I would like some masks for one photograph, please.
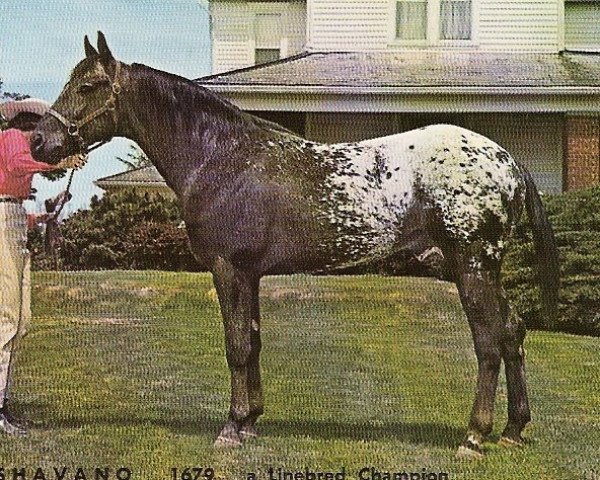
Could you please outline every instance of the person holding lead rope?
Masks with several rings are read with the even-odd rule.
[[[19,101],[11,101],[0,104],[0,114],[8,123],[8,128],[0,133],[0,310],[0,432],[11,435],[23,436],[27,434],[27,429],[10,414],[8,397],[11,381],[12,359],[14,355],[16,341],[25,334],[31,317],[30,302],[30,257],[26,247],[27,237],[27,215],[22,203],[30,196],[32,179],[35,173],[47,172],[60,169],[75,167],[80,159],[67,158],[55,166],[37,161],[32,158],[30,150],[30,137],[37,123],[50,107],[49,103],[36,99],[28,99]]]

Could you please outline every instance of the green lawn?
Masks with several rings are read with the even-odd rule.
[[[224,357],[223,336],[217,301],[208,275],[152,272],[97,272],[93,273],[38,273],[34,275],[34,322],[29,334],[22,342],[17,362],[13,403],[34,424],[27,439],[0,438],[0,468],[26,468],[29,480],[40,466],[51,479],[52,467],[68,466],[71,473],[80,465],[92,479],[94,467],[130,468],[135,479],[171,479],[171,467],[214,467],[218,478],[246,480],[248,471],[268,480],[267,469],[339,471],[344,466],[347,479],[357,479],[358,469],[372,466],[382,471],[448,472],[451,479],[595,479],[600,475],[600,339],[530,331],[526,341],[530,393],[534,420],[527,430],[528,447],[511,451],[488,443],[485,460],[467,463],[454,460],[455,451],[463,436],[474,393],[476,364],[469,332],[453,285],[429,280],[368,277],[278,277],[263,280],[263,377],[267,406],[259,425],[261,437],[238,450],[214,450],[212,444],[228,409],[229,375]],[[503,381],[499,388],[496,425],[491,440],[497,440],[506,418],[506,393]]]

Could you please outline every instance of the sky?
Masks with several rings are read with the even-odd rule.
[[[197,78],[210,73],[210,43],[207,0],[0,0],[0,78],[3,82],[2,91],[17,92],[53,102],[59,94],[73,67],[84,57],[83,42],[84,35],[88,35],[92,44],[96,46],[97,30],[103,31],[114,57],[127,63],[141,63],[189,78]],[[88,206],[91,195],[103,193],[92,183],[96,179],[125,170],[125,165],[117,160],[116,156],[125,157],[130,150],[131,141],[118,138],[92,153],[86,166],[75,174],[72,187],[73,199],[65,208],[66,213]],[[27,209],[40,211],[43,200],[65,189],[67,178],[52,183],[36,175],[33,185],[38,191],[36,204],[30,203]]]

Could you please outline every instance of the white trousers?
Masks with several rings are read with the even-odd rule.
[[[0,407],[3,406],[10,389],[10,380],[17,340],[25,334],[31,320],[30,299],[31,292],[30,285],[30,256],[26,247],[27,237],[26,212],[23,206],[19,204],[0,202],[0,209]]]

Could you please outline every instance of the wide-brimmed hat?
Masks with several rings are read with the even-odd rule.
[[[2,103],[0,103],[0,115],[7,121],[9,121],[21,113],[25,112],[32,113],[42,116],[50,109],[51,105],[47,102],[43,100],[34,98],[29,98],[22,100],[13,100]]]

